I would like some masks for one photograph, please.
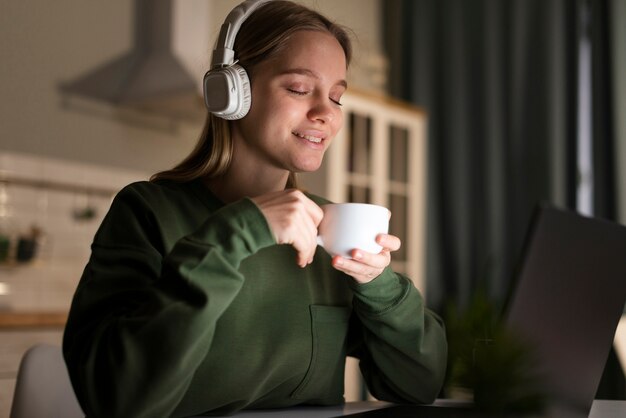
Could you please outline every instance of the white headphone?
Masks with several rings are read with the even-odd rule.
[[[226,18],[221,28],[216,48],[212,55],[211,68],[205,75],[203,81],[203,88],[205,105],[210,112],[221,118],[230,120],[241,119],[247,114],[251,105],[251,92],[249,78],[244,68],[234,62],[235,51],[233,49],[236,36],[242,24],[257,7],[271,0],[246,0],[231,11]]]

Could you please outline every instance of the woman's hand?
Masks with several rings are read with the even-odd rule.
[[[351,252],[352,259],[345,258],[340,256],[333,257],[332,264],[335,268],[353,277],[359,283],[367,283],[378,277],[391,262],[391,257],[390,252],[398,250],[401,246],[401,240],[396,236],[385,234],[381,234],[376,237],[376,242],[383,247],[380,253],[376,254],[369,253],[356,249]]]
[[[297,262],[300,267],[305,267],[312,262],[317,246],[317,228],[323,217],[323,210],[299,190],[291,189],[258,196],[251,199],[259,208],[265,217],[270,228],[278,244],[288,244],[293,246],[297,252]]]

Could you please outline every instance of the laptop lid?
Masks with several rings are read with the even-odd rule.
[[[538,370],[552,399],[567,409],[589,412],[626,302],[626,227],[612,222],[585,217],[573,212],[550,207],[540,207],[536,210],[525,246],[523,263],[506,316],[507,326],[534,347],[539,362]]]

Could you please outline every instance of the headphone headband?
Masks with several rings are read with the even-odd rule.
[[[233,9],[228,15],[221,27],[216,49],[213,51],[211,67],[215,68],[227,66],[233,64],[234,60],[234,51],[233,49],[236,36],[242,24],[256,8],[271,0],[246,0]]]

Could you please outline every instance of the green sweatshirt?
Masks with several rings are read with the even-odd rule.
[[[199,181],[180,183],[163,181],[133,183],[122,190],[115,198],[93,241],[92,254],[76,290],[64,335],[63,352],[76,394],[87,417],[156,417],[229,414],[242,409],[287,407],[299,404],[329,405],[343,402],[344,367],[346,354],[360,359],[360,367],[371,393],[382,401],[428,403],[436,397],[443,381],[447,348],[442,320],[426,309],[422,298],[410,280],[387,269],[371,283],[361,285],[331,266],[331,257],[318,247],[313,263],[305,268],[297,267],[295,250],[291,246],[277,245],[261,211],[247,198],[225,206]],[[311,196],[320,205],[324,200]]]

